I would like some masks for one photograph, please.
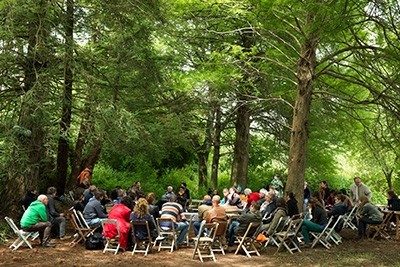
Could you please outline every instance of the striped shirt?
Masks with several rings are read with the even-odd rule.
[[[183,212],[183,208],[182,207],[179,203],[173,202],[168,202],[162,205],[161,214],[161,219],[170,219],[175,223],[180,221],[181,219],[181,213]]]

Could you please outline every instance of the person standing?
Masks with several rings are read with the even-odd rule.
[[[353,206],[358,203],[361,196],[365,196],[369,201],[371,198],[372,194],[369,188],[363,183],[362,182],[360,177],[358,176],[357,175],[354,179],[354,183],[350,186],[350,198],[353,205]]]
[[[49,243],[51,230],[52,225],[47,219],[46,205],[48,204],[48,197],[45,195],[39,195],[36,201],[32,202],[28,208],[24,213],[21,219],[20,224],[23,231],[30,232],[39,232],[39,237],[42,247],[46,248],[50,247],[54,247],[54,244]]]
[[[270,184],[274,189],[278,191],[279,195],[278,193],[277,197],[283,197],[283,192],[284,186],[281,180],[280,181],[280,177],[279,174],[275,174],[273,179]]]
[[[92,169],[88,167],[81,172],[77,178],[77,182],[78,186],[82,184],[87,184],[85,185],[89,186],[91,185]]]

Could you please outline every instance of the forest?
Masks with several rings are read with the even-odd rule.
[[[280,173],[286,183],[286,189],[295,192],[301,202],[305,179],[315,191],[321,180],[327,180],[333,188],[348,188],[356,174],[373,190],[373,202],[384,201],[386,189],[399,189],[400,145],[400,4],[398,0],[133,0],[127,1],[79,0],[0,0],[0,211],[7,212],[20,209],[20,201],[28,189],[36,188],[43,193],[48,186],[56,186],[60,194],[75,187],[76,178],[85,167],[93,166],[93,183],[109,191],[117,185],[128,188],[136,181],[141,181],[143,189],[161,195],[169,184],[175,187],[185,181],[195,196],[203,196],[209,187],[221,189],[234,184],[256,190],[267,185],[275,173]]]

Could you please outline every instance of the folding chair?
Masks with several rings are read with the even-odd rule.
[[[193,254],[193,258],[194,260],[197,255],[202,263],[203,262],[203,258],[210,258],[214,261],[216,261],[214,253],[212,247],[217,231],[218,227],[218,223],[206,223],[201,225],[200,229],[200,233],[201,233],[205,230],[206,230],[208,234],[203,235],[205,236],[198,237],[194,237],[193,240],[195,241],[195,245]],[[202,253],[207,253],[206,255]]]
[[[343,220],[343,216],[345,215],[341,215],[337,217],[332,226],[329,226],[326,231],[325,237],[324,237],[327,242],[331,241],[338,245],[341,243],[342,243],[342,237],[337,233],[335,229],[338,224]],[[335,219],[334,217],[333,220]]]
[[[279,252],[279,251],[282,247],[286,248],[289,252],[291,254],[293,254],[293,251],[297,251],[301,252],[301,251],[298,245],[297,236],[299,232],[302,225],[303,219],[298,217],[296,218],[291,218],[289,224],[281,231],[275,234],[277,238],[278,248],[275,254]]]
[[[353,230],[357,230],[358,229],[356,225],[352,222],[354,218],[356,211],[358,207],[359,206],[355,204],[351,211],[343,216],[343,222],[344,220],[343,228],[349,228]]]
[[[132,253],[134,256],[135,252],[140,253],[144,253],[144,256],[148,256],[147,255],[150,251],[150,247],[152,243],[152,239],[148,221],[138,222],[136,222],[132,221],[131,224],[134,246]],[[146,231],[147,235],[145,239],[138,239],[136,233],[139,230],[144,228]]]
[[[376,232],[372,235],[371,240],[377,239],[380,237],[382,237],[386,239],[390,239],[390,235],[385,231],[386,227],[391,221],[391,219],[394,214],[394,212],[392,211],[385,211],[387,210],[383,211],[384,215],[382,223],[378,224],[370,224],[368,228],[368,230],[370,233],[372,229],[373,230]]]
[[[102,219],[100,220],[102,228],[102,229],[106,229],[107,224],[108,225],[113,225],[115,228],[116,226],[117,234],[115,237],[111,238],[106,237],[106,244],[103,250],[103,254],[104,253],[107,251],[115,252],[114,253],[115,256],[117,254],[120,247],[119,241],[120,235],[119,224],[117,220],[113,219]]]
[[[260,228],[262,223],[260,222],[254,222],[250,223],[244,235],[242,236],[236,236],[236,240],[237,238],[239,242],[239,244],[235,252],[236,256],[240,249],[244,249],[243,250],[247,256],[247,257],[251,258],[251,254],[256,254],[257,256],[261,256],[260,255],[255,245],[255,241],[256,237],[259,232],[259,228]]]
[[[290,217],[289,216],[285,216],[280,218],[278,223],[273,231],[273,232],[269,237],[264,246],[266,247],[270,244],[272,243],[274,245],[278,246],[279,244],[277,240],[276,233],[277,233],[283,230],[288,225],[290,221]]]
[[[17,235],[17,239],[9,246],[9,248],[13,248],[13,250],[17,250],[20,246],[24,244],[30,248],[31,250],[32,248],[32,247],[28,240],[28,238],[32,236],[35,232],[26,232],[21,229],[20,229],[17,227],[12,219],[8,217],[5,217],[5,219],[10,227],[12,228],[13,232]]]
[[[167,219],[157,218],[157,226],[159,231],[159,235],[156,240],[156,242],[159,242],[158,252],[159,251],[164,248],[170,249],[170,253],[171,251],[172,253],[174,248],[177,249],[177,244],[176,240],[177,238],[174,223],[171,219]],[[169,226],[164,226],[167,225]]]
[[[212,248],[213,252],[221,252],[225,256],[224,245],[226,242],[225,238],[226,234],[230,221],[217,221],[218,225],[214,241]]]
[[[68,214],[70,215],[70,220],[73,226],[76,233],[74,236],[75,238],[71,241],[70,246],[74,246],[79,243],[81,242],[85,243],[88,236],[89,237],[92,233],[93,235],[94,231],[99,227],[92,228],[88,226],[81,212],[74,209],[72,209],[72,213]]]
[[[333,220],[333,217],[330,217],[327,224],[322,231],[323,232],[310,232],[310,233],[314,238],[313,242],[312,243],[311,248],[313,248],[317,243],[321,243],[325,248],[330,249],[331,245],[330,244],[326,238],[322,238],[325,236],[326,232]]]

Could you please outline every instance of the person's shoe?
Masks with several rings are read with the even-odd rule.
[[[43,243],[41,246],[44,248],[53,248],[56,246],[54,244],[46,242],[47,243]]]
[[[309,243],[302,243],[304,244],[300,244],[300,248],[310,248],[311,246],[311,244]]]
[[[60,236],[60,240],[67,240],[71,238],[73,236],[65,235],[61,237]]]

